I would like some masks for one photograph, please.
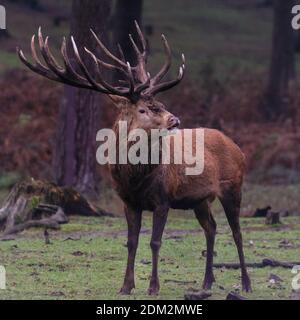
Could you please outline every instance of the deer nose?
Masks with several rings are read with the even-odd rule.
[[[180,121],[179,118],[175,117],[176,116],[171,116],[168,121],[169,128],[176,128],[180,125]]]

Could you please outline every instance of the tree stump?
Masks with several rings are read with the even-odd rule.
[[[280,212],[275,212],[269,211],[266,217],[265,224],[270,225],[281,224],[280,217]]]

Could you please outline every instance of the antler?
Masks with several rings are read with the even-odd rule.
[[[38,37],[39,49],[44,60],[43,64],[36,53],[35,35],[32,36],[31,43],[31,52],[34,64],[30,63],[26,58],[22,50],[17,47],[17,52],[21,61],[30,69],[34,72],[52,80],[73,86],[97,91],[106,94],[110,94],[127,97],[128,99],[136,101],[142,95],[150,96],[169,89],[179,83],[183,78],[185,67],[184,55],[182,55],[182,64],[179,70],[178,77],[174,80],[162,83],[159,83],[167,73],[171,65],[171,51],[167,41],[164,35],[162,35],[163,42],[167,58],[165,64],[157,74],[152,78],[146,70],[147,56],[147,48],[146,41],[140,28],[137,22],[135,21],[137,32],[142,51],[131,35],[129,37],[137,58],[137,62],[136,66],[131,66],[126,60],[123,52],[120,46],[118,45],[121,59],[112,54],[91,29],[91,33],[102,50],[106,55],[114,64],[102,61],[97,56],[85,47],[85,52],[89,55],[94,62],[95,66],[94,76],[92,75],[84,63],[79,53],[75,40],[71,36],[71,41],[76,61],[82,74],[78,73],[73,67],[68,56],[66,39],[64,37],[61,48],[61,52],[64,65],[63,67],[56,61],[49,48],[49,36],[44,40],[41,29],[38,30]],[[118,71],[123,74],[126,80],[121,80],[126,86],[115,87],[104,80],[101,74],[100,67]]]
[[[33,35],[31,42],[31,52],[35,64],[31,64],[26,58],[22,50],[17,48],[18,55],[22,62],[29,68],[36,73],[55,81],[68,84],[76,87],[89,89],[101,92],[107,94],[115,94],[121,96],[130,97],[132,94],[131,80],[129,88],[116,88],[110,85],[103,79],[99,70],[99,59],[96,59],[94,55],[93,56],[96,67],[96,79],[92,76],[83,62],[79,54],[74,38],[72,36],[71,38],[76,60],[84,76],[81,75],[72,67],[67,51],[66,39],[64,37],[61,48],[61,52],[64,64],[64,67],[60,66],[52,54],[49,48],[49,37],[46,37],[45,42],[40,27],[38,31],[39,48],[42,56],[45,62],[45,66],[39,59],[36,51],[35,42],[35,35]],[[125,74],[130,78],[130,74],[129,72]]]

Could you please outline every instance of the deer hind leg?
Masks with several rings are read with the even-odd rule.
[[[243,291],[247,292],[251,291],[251,282],[247,270],[244,257],[242,237],[239,220],[240,209],[241,199],[241,192],[240,187],[232,187],[225,190],[220,200],[223,207],[232,232],[233,237],[236,245],[239,257],[241,269],[242,287]]]
[[[152,235],[150,245],[152,252],[152,271],[148,293],[150,295],[158,295],[160,287],[158,273],[158,264],[159,252],[161,245],[161,241],[165,225],[167,220],[168,213],[169,207],[160,207],[155,210],[153,214],[153,218]]]
[[[138,245],[138,242],[141,225],[142,212],[140,211],[133,210],[125,206],[125,214],[128,226],[128,242],[127,240],[128,255],[127,266],[125,274],[124,283],[120,291],[120,294],[129,295],[134,287],[135,289],[134,270],[135,258]]]
[[[206,266],[205,275],[202,287],[206,290],[211,289],[212,285],[215,280],[213,272],[213,258],[214,248],[216,229],[216,223],[212,215],[210,208],[210,204],[208,201],[204,201],[194,209],[196,217],[198,220],[204,231],[206,239],[207,250],[206,255]]]

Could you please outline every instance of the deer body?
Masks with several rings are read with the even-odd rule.
[[[214,281],[213,268],[213,254],[216,226],[210,207],[211,202],[216,198],[220,200],[231,228],[241,264],[242,284],[243,289],[247,291],[251,290],[250,280],[247,273],[243,251],[242,238],[239,222],[242,183],[245,165],[244,157],[238,146],[222,133],[212,129],[204,129],[204,171],[198,175],[185,175],[186,164],[127,164],[118,164],[111,165],[111,172],[115,182],[117,190],[124,203],[124,209],[128,227],[128,254],[127,265],[123,284],[120,294],[130,294],[135,285],[134,278],[134,264],[141,225],[142,213],[145,209],[153,211],[153,225],[150,245],[152,252],[152,271],[148,294],[157,294],[159,290],[158,265],[158,258],[163,232],[166,223],[169,208],[180,209],[193,209],[198,220],[204,231],[207,246],[206,269],[202,288],[210,289]],[[59,65],[49,50],[48,37],[44,39],[40,28],[38,34],[39,46],[44,62],[40,60],[36,52],[34,35],[31,42],[31,50],[35,64],[30,63],[25,57],[22,51],[18,49],[19,57],[24,64],[34,72],[55,81],[82,88],[97,91],[109,96],[120,111],[119,117],[114,128],[117,133],[119,120],[127,121],[129,130],[140,128],[149,133],[151,129],[162,129],[171,131],[179,126],[180,122],[178,118],[171,114],[162,103],[154,98],[157,93],[171,89],[183,79],[185,68],[185,60],[182,54],[182,62],[177,78],[166,82],[162,81],[171,66],[171,51],[166,38],[162,35],[163,43],[166,55],[166,62],[157,74],[153,78],[146,70],[146,63],[147,53],[146,42],[139,27],[136,22],[136,27],[139,38],[139,46],[134,40],[130,34],[129,38],[138,58],[135,66],[129,66],[121,47],[119,57],[115,56],[106,48],[98,37],[91,31],[99,46],[114,64],[102,61],[86,48],[85,52],[94,62],[95,70],[88,70],[82,60],[75,42],[72,36],[73,53],[76,66],[72,63],[67,51],[66,39],[63,41],[61,50],[64,66]],[[102,78],[101,68],[116,71],[122,75],[121,86],[113,86]],[[191,149],[198,147],[195,141]]]
[[[205,141],[204,150],[205,165],[202,175],[185,175],[185,164],[153,165],[142,164],[136,165],[127,164],[123,165],[115,165],[111,166],[111,172],[115,182],[117,190],[123,201],[133,208],[138,209],[152,211],[158,206],[167,204],[170,208],[177,209],[193,209],[201,202],[207,200],[211,202],[216,198],[221,198],[223,193],[232,187],[239,188],[242,184],[243,177],[245,166],[245,161],[244,156],[237,145],[220,131],[213,129],[204,129],[204,136]]]

